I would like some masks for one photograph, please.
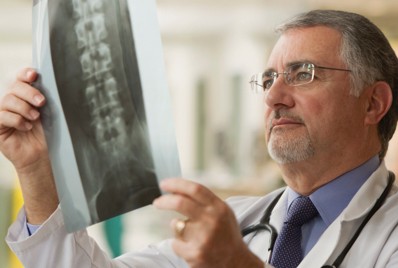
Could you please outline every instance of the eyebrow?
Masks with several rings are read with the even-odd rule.
[[[267,69],[266,69],[262,72],[265,73],[278,72],[273,68],[269,68]]]
[[[290,62],[289,62],[284,66],[284,70],[285,69],[293,65],[297,64],[301,64],[305,63],[314,64],[316,66],[318,65],[312,62],[313,61],[302,59],[304,60],[298,60]],[[264,73],[271,72],[277,72],[277,70],[271,67],[266,69],[265,68]]]

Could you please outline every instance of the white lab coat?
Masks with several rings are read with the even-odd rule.
[[[50,267],[173,267],[188,267],[186,263],[175,255],[170,244],[170,240],[163,241],[158,244],[150,246],[145,251],[128,253],[112,261],[88,235],[86,231],[81,231],[71,234],[66,233],[61,212],[59,208],[43,225],[35,234],[29,237],[26,230],[23,211],[21,211],[18,219],[10,228],[6,239],[8,244],[21,260],[26,267],[35,267],[39,268]],[[349,205],[327,229],[317,243],[300,264],[299,268],[318,268],[325,264],[331,264],[347,243],[365,216],[387,185],[388,172],[383,162],[380,167],[375,171],[354,197]],[[398,187],[394,185],[386,201],[368,223],[342,263],[341,267],[376,267],[380,268],[393,267],[398,267]],[[229,203],[234,210],[242,228],[258,222],[267,206],[280,190],[263,197],[237,197],[230,199]],[[251,234],[244,238],[250,248],[264,260],[267,258],[268,232],[263,232],[251,241]],[[281,228],[287,196],[283,194],[273,211],[270,222],[279,230]]]

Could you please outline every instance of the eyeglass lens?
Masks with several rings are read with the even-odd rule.
[[[254,75],[252,77],[250,83],[254,92],[261,92],[269,90],[279,76],[279,75],[283,75],[285,83],[289,85],[296,86],[307,84],[312,82],[314,77],[314,72],[315,68],[314,64],[310,63],[296,63],[298,64],[293,64],[287,67],[287,69],[281,73],[278,73],[274,71],[268,71]]]

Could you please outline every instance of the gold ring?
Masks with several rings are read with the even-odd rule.
[[[189,219],[182,220],[180,219],[176,221],[174,228],[176,236],[182,237],[180,236],[182,236],[186,226],[186,224],[188,220]]]

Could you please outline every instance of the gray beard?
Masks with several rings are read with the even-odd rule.
[[[309,136],[307,135],[303,136],[299,136],[292,138],[288,139],[284,137],[283,133],[272,133],[267,145],[269,154],[271,158],[275,161],[280,164],[289,164],[299,162],[308,159],[314,155],[315,151]]]

